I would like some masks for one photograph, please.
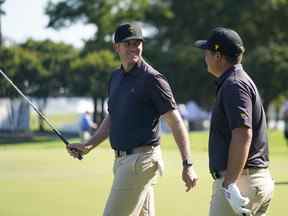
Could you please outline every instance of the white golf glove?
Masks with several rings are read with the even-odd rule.
[[[235,183],[231,183],[233,184],[228,185],[227,189],[223,187],[224,191],[224,195],[226,199],[229,203],[233,210],[237,215],[245,216],[249,216],[251,215],[251,211],[245,207],[247,206],[249,202],[249,198],[245,197],[242,196],[239,190],[239,189]]]

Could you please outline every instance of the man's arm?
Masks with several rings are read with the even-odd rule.
[[[243,127],[241,128],[237,128],[232,130],[232,136],[230,145],[229,149],[229,153],[227,167],[225,175],[224,180],[223,186],[226,187],[231,183],[235,183],[238,178],[240,175],[244,167],[247,160],[250,147],[252,139],[252,129],[251,129],[247,127]]]
[[[173,110],[164,114],[163,116],[165,120],[171,129],[172,132],[181,154],[182,161],[191,160],[190,144],[189,139],[188,132],[180,115],[178,111],[177,110]],[[197,175],[194,170],[192,166],[183,166],[182,178],[185,183],[187,188],[186,191],[188,191],[193,187],[195,186],[198,179]]]
[[[239,178],[247,160],[251,143],[252,137],[252,129],[246,127],[242,127],[238,128],[232,130],[232,136],[230,145],[229,150],[228,162],[226,172],[224,178],[223,187],[224,195],[227,200],[235,213],[238,215],[251,215],[251,210],[246,207],[249,202],[249,198],[242,196],[240,191],[235,181]]]
[[[74,157],[78,155],[79,152],[83,155],[88,153],[89,152],[94,148],[97,146],[102,142],[108,137],[111,123],[109,114],[107,115],[98,128],[93,135],[86,143],[80,144],[71,144],[68,146],[68,150],[70,154]],[[78,152],[76,151],[77,152],[71,150],[74,149],[78,150]]]
[[[85,143],[84,144],[85,147],[90,149],[90,150],[94,148],[102,142],[107,138],[109,134],[110,127],[111,121],[110,123],[110,118],[109,113],[104,119],[97,130],[95,132],[91,138]]]
[[[181,117],[178,111],[177,110],[173,110],[164,114],[163,116],[165,120],[170,128],[173,134],[175,141],[177,144],[180,151],[182,160],[190,160],[191,158],[191,154],[189,146],[189,139],[187,130]]]

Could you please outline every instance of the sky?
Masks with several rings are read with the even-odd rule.
[[[62,41],[71,44],[76,47],[81,47],[83,44],[83,39],[87,39],[93,36],[95,30],[94,26],[81,23],[74,23],[71,27],[62,29],[57,31],[50,28],[48,30],[46,27],[48,23],[48,16],[45,15],[44,11],[47,4],[48,0],[6,0],[2,7],[6,14],[1,17],[2,23],[2,33],[4,37],[12,41],[18,42],[23,42],[30,38],[38,40],[50,39],[54,41]],[[57,3],[57,0],[52,1]]]

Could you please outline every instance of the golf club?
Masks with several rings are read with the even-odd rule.
[[[45,121],[52,130],[65,144],[67,147],[69,144],[69,143],[64,137],[61,133],[61,132],[56,129],[49,121],[39,110],[31,101],[30,99],[26,97],[22,91],[18,88],[6,74],[0,69],[0,72],[4,77],[15,89],[32,107],[37,114]],[[74,152],[78,154],[77,157],[80,161],[82,159],[82,155],[76,150],[78,149],[74,149]],[[72,150],[73,152],[73,149]]]

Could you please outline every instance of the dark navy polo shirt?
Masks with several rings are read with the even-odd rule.
[[[112,76],[109,85],[109,94],[108,109],[111,121],[110,133],[109,135],[112,148],[118,150],[127,150],[144,145],[159,145],[160,140],[159,129],[159,119],[161,115],[176,108],[176,104],[170,87],[165,77],[153,68],[143,60],[135,65],[133,69],[127,73],[123,72],[122,67],[112,73]]]
[[[263,168],[268,167],[269,160],[268,153],[268,141],[266,131],[266,118],[261,99],[256,86],[252,80],[243,69],[241,64],[237,64],[228,70],[217,79],[217,94],[215,103],[212,114],[209,139],[209,166],[211,172],[226,170],[228,159],[229,150],[232,134],[232,130],[236,128],[247,127],[252,129],[253,133],[251,146],[249,152],[248,159],[245,165],[245,168],[256,167]]]

